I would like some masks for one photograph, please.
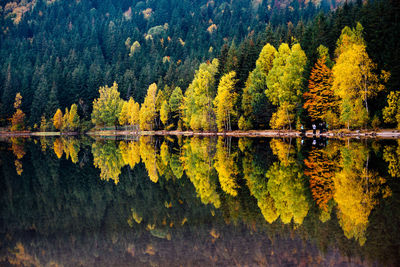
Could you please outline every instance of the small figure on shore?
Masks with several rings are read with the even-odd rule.
[[[316,125],[314,124],[312,124],[313,134],[315,137],[316,133]]]

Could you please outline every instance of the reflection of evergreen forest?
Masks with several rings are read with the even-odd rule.
[[[398,142],[319,140],[313,145],[307,140],[303,143],[300,139],[196,138],[182,137],[176,138],[143,136],[136,141],[97,140],[66,138],[24,140],[15,138],[6,143],[0,143],[1,195],[0,233],[1,237],[0,263],[19,265],[48,265],[55,264],[71,266],[83,265],[102,266],[131,264],[142,265],[169,263],[173,265],[228,265],[305,264],[337,264],[342,263],[398,265],[400,210],[400,192],[398,167],[400,146]]]

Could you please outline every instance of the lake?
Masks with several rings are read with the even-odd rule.
[[[400,140],[310,139],[233,138],[213,137],[161,137],[141,136],[132,140],[94,139],[84,136],[60,138],[3,139],[0,143],[0,266],[252,266],[400,266]]]

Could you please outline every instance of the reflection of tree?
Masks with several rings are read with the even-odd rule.
[[[24,139],[20,138],[16,138],[15,137],[11,138],[11,149],[13,153],[17,159],[14,162],[15,168],[18,175],[21,175],[23,171],[23,168],[21,160],[25,155],[26,153],[24,149]]]
[[[80,141],[75,138],[64,138],[66,139],[62,139],[64,152],[65,152],[66,156],[67,159],[71,158],[71,160],[73,163],[77,163],[78,161],[78,154],[80,150]]]
[[[237,166],[234,160],[237,154],[231,154],[229,150],[231,149],[226,146],[225,141],[223,137],[219,137],[218,139],[216,155],[215,156],[215,162],[214,166],[218,174],[219,179],[222,190],[229,194],[233,196],[237,196],[237,188],[239,187],[236,182],[236,177],[238,174]]]
[[[385,197],[390,194],[389,188],[381,188],[386,181],[375,172],[368,169],[369,159],[369,152],[365,145],[361,143],[351,143],[347,146],[342,148],[341,153],[342,158],[341,163],[342,170],[338,172],[334,178],[334,183],[335,189],[334,198],[337,203],[339,222],[347,238],[354,238],[359,241],[360,245],[364,244],[366,240],[366,232],[368,224],[368,218],[373,208],[378,202],[378,193],[383,193]]]
[[[137,163],[138,164],[140,161],[140,145],[139,143],[134,141],[128,142],[121,141],[119,144],[119,148],[121,152],[123,161],[125,165],[129,165],[131,169],[133,169]]]
[[[216,191],[217,187],[215,179],[216,178],[216,174],[213,168],[213,153],[212,149],[214,145],[211,138],[206,138],[202,139],[196,137],[186,140],[184,147],[183,157],[182,157],[186,174],[193,184],[196,189],[198,196],[200,196],[202,203],[207,204],[211,203],[217,208],[219,208],[221,204],[219,195]]]
[[[119,176],[121,172],[121,169],[124,165],[124,163],[120,149],[117,146],[114,141],[96,141],[92,146],[92,150],[94,166],[101,169],[100,178],[107,181],[110,179],[113,180],[116,185],[119,181]]]
[[[62,140],[61,142],[61,138],[56,138],[53,144],[53,149],[58,159],[60,159],[62,157],[64,150],[64,146]]]
[[[383,155],[383,159],[387,162],[388,162],[388,170],[389,174],[393,177],[400,177],[400,140],[397,140],[398,144],[396,149],[396,146],[392,145],[385,146]]]
[[[145,165],[149,177],[152,182],[157,183],[159,178],[157,170],[157,156],[154,142],[153,141],[151,136],[141,136],[140,139],[140,152],[141,158],[143,162]]]
[[[304,174],[309,177],[310,185],[311,190],[313,199],[315,200],[319,208],[324,212],[328,212],[328,203],[333,197],[334,189],[333,178],[337,170],[338,152],[338,146],[336,142],[330,142],[325,149],[315,149],[310,152],[307,159],[304,160],[305,167]]]
[[[299,163],[297,163],[292,153],[293,151],[290,144],[285,143],[283,140],[277,139],[273,139],[271,142],[271,147],[274,154],[278,156],[279,162],[275,162],[265,175],[268,179],[268,190],[275,203],[275,208],[283,223],[288,224],[292,219],[296,224],[301,224],[306,216],[310,207],[308,200],[304,177],[303,172]]]
[[[239,146],[244,155],[242,159],[243,175],[250,192],[257,200],[257,204],[262,214],[267,222],[270,223],[274,222],[279,216],[276,212],[274,201],[271,197],[268,191],[267,184],[268,181],[265,177],[266,160],[263,156],[263,161],[258,162],[256,159],[257,153],[253,150],[252,141],[246,138],[241,138],[239,141]]]

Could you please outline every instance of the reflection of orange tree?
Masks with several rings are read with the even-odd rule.
[[[393,177],[400,177],[400,140],[397,140],[398,144],[397,147],[392,145],[385,146],[383,155],[383,159],[387,162],[388,162],[388,170],[389,174]]]
[[[14,163],[16,170],[17,174],[20,175],[22,174],[23,170],[23,168],[21,160],[24,156],[26,153],[24,149],[24,140],[21,138],[17,138],[13,137],[12,139],[11,137],[11,149],[16,158],[17,158]]]
[[[100,168],[101,172],[100,174],[100,178],[107,181],[111,179],[116,185],[119,181],[119,176],[121,172],[121,169],[124,165],[124,163],[120,149],[117,146],[114,141],[96,141],[92,146],[93,161],[95,167]]]
[[[316,202],[319,208],[324,212],[328,212],[328,203],[333,197],[334,189],[333,178],[337,170],[338,152],[338,146],[337,142],[330,142],[325,149],[315,149],[310,152],[307,159],[304,160],[305,167],[304,174],[309,177],[310,186],[313,198]]]
[[[390,190],[386,185],[384,188],[385,179],[379,177],[377,173],[368,169],[369,152],[365,145],[361,143],[351,143],[347,146],[342,148],[341,153],[341,160],[340,164],[342,168],[334,178],[334,185],[335,189],[334,198],[337,203],[339,222],[347,238],[354,238],[359,241],[360,245],[365,244],[366,238],[365,234],[368,224],[368,218],[373,208],[378,202],[378,194],[382,193],[384,198],[391,194]]]
[[[238,173],[237,166],[235,162],[236,153],[231,154],[229,150],[224,141],[224,137],[219,137],[218,139],[216,155],[215,156],[215,162],[214,166],[218,174],[219,179],[222,190],[229,194],[233,196],[237,196],[237,188],[239,187],[236,182],[236,177]]]
[[[59,157],[59,160],[62,156],[64,151],[64,146],[62,140],[61,142],[61,138],[56,138],[53,144],[53,149],[58,159]]]
[[[301,224],[308,213],[310,206],[307,194],[303,172],[299,163],[295,159],[292,153],[294,152],[290,144],[285,143],[283,140],[277,139],[273,139],[271,142],[271,147],[275,155],[277,155],[279,161],[273,164],[266,174],[268,181],[268,189],[269,193],[273,199],[277,213],[280,217],[283,223],[288,224],[292,219],[297,224]]]
[[[199,197],[204,204],[213,204],[217,208],[219,208],[221,204],[220,197],[216,191],[217,187],[215,179],[216,175],[215,171],[213,168],[213,153],[212,149],[215,145],[211,142],[212,138],[207,138],[201,139],[197,137],[192,137],[194,138],[187,139],[183,147],[184,152],[182,157],[184,168],[188,177],[193,184]]]

